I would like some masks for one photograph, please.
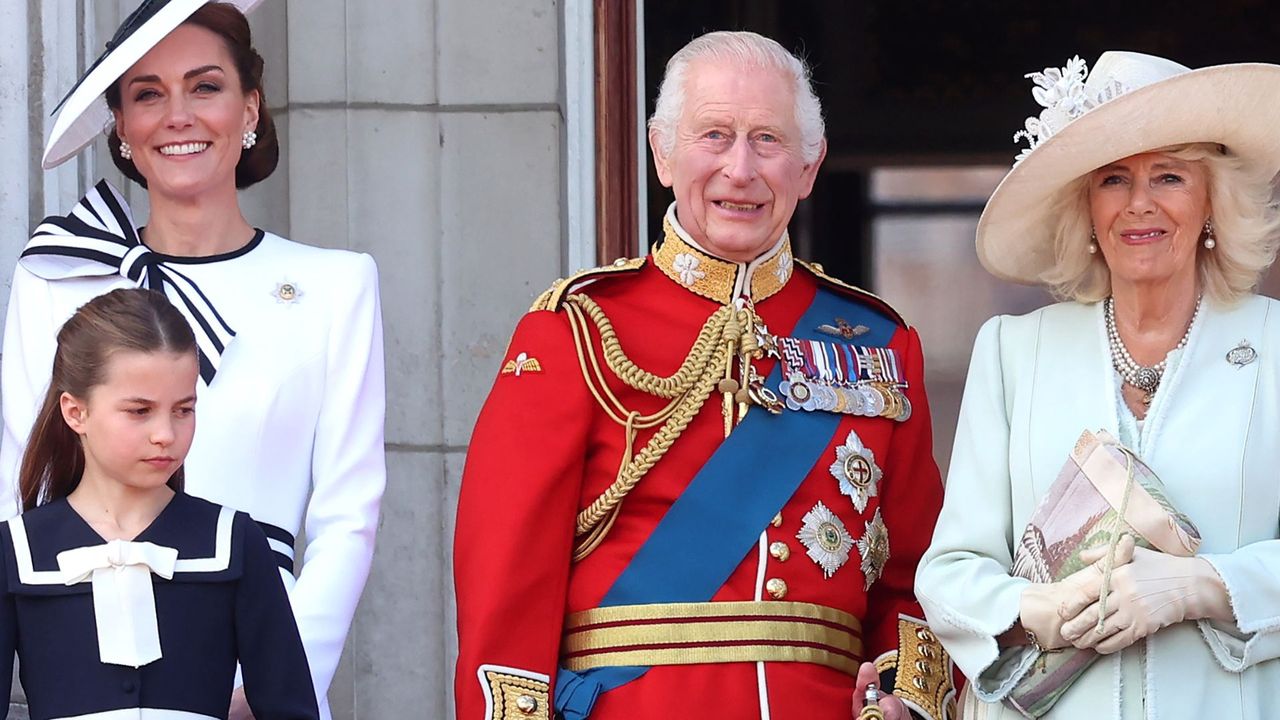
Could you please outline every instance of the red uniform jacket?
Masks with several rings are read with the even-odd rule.
[[[941,718],[954,699],[948,658],[924,625],[912,589],[917,562],[930,541],[943,490],[934,460],[919,338],[882,301],[792,262],[788,241],[750,266],[721,261],[702,253],[669,229],[665,240],[650,258],[588,273],[559,286],[520,321],[472,437],[461,488],[454,551],[460,652],[455,683],[458,719],[549,717],[567,614],[595,608],[673,502],[725,438],[720,392],[713,393],[673,446],[626,497],[614,526],[599,547],[582,561],[573,562],[575,516],[614,482],[626,448],[623,427],[608,417],[588,386],[562,302],[564,292],[586,293],[606,312],[626,353],[639,367],[661,377],[677,371],[706,319],[736,294],[751,295],[756,312],[774,335],[789,335],[822,285],[866,304],[895,324],[890,344],[904,365],[912,414],[904,423],[881,417],[841,415],[839,427],[796,491],[711,601],[797,601],[841,610],[862,621],[862,659],[874,661],[918,714]],[[767,716],[777,720],[849,720],[854,678],[846,672],[810,662],[724,662],[655,666],[638,679],[599,696],[591,720],[630,718],[745,719]],[[866,591],[859,548],[828,578],[798,537],[804,517],[820,503],[835,513],[855,542],[863,537],[878,512],[887,533],[889,554],[881,575]],[[842,490],[831,466],[851,433],[870,450],[882,475],[862,512]],[[630,388],[605,368],[610,388],[625,407],[649,414],[669,402]],[[776,360],[756,360],[760,376],[767,376]],[[638,451],[653,433],[641,430],[633,451]],[[833,342],[858,342],[832,335]],[[697,541],[685,551],[699,553]]]

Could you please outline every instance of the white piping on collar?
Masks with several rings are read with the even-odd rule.
[[[180,572],[200,573],[219,572],[226,570],[230,566],[231,538],[235,510],[224,506],[220,508],[216,534],[215,553],[214,557],[186,559],[178,559],[175,564],[175,573]]]
[[[22,515],[18,515],[7,521],[10,527],[18,573],[20,582],[27,585],[63,585],[61,570],[41,571],[34,570],[30,547]]]
[[[180,559],[175,562],[175,572],[204,573],[225,571],[230,564],[232,530],[235,511],[227,507],[221,507],[218,519],[215,544],[215,555],[211,557]],[[22,515],[18,515],[7,521],[10,526],[12,541],[20,583],[27,585],[64,585],[64,578],[59,570],[35,571],[31,554],[29,540]],[[82,582],[90,581],[87,576]],[[191,716],[202,718],[206,716]],[[156,716],[158,720],[163,716]],[[99,716],[93,715],[84,718]]]
[[[769,250],[748,263],[744,263],[725,259],[709,251],[694,240],[678,221],[676,213],[676,203],[672,202],[669,206],[665,217],[677,235],[686,243],[707,255],[723,262],[734,264],[738,269],[735,278],[735,283],[733,291],[733,298],[750,297],[750,284],[756,269],[779,253],[786,246],[789,236],[786,229]]]

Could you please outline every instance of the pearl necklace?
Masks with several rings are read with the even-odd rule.
[[[1121,376],[1126,383],[1144,392],[1143,403],[1148,406],[1162,379],[1166,366],[1166,360],[1162,360],[1152,366],[1142,366],[1133,359],[1120,337],[1115,317],[1114,298],[1109,296],[1104,302],[1104,316],[1113,367]],[[1194,313],[1183,335],[1173,350],[1181,349],[1187,344],[1190,333],[1201,308],[1203,295],[1197,301]]]

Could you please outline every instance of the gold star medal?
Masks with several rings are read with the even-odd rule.
[[[802,527],[796,536],[806,548],[807,555],[822,568],[825,577],[829,578],[844,564],[848,561],[854,542],[841,520],[820,501],[804,516]]]
[[[876,464],[873,452],[865,446],[855,432],[851,430],[848,435],[844,444],[836,448],[837,459],[829,468],[832,475],[838,480],[840,491],[851,498],[858,512],[865,512],[869,498],[877,495],[878,483],[882,476],[882,470]]]
[[[867,522],[864,536],[857,541],[857,546],[862,559],[861,566],[864,576],[864,591],[869,590],[873,583],[879,579],[890,556],[889,542],[886,528],[878,507],[872,519]]]

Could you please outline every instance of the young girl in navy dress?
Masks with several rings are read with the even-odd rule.
[[[317,704],[304,651],[273,554],[261,529],[247,515],[182,493],[182,464],[194,435],[198,363],[194,336],[186,320],[159,292],[122,288],[97,297],[79,309],[59,331],[51,381],[19,472],[24,513],[0,525],[0,684],[7,699],[15,650],[32,720],[225,720],[239,661],[248,703],[257,720],[308,720],[318,718]]]

